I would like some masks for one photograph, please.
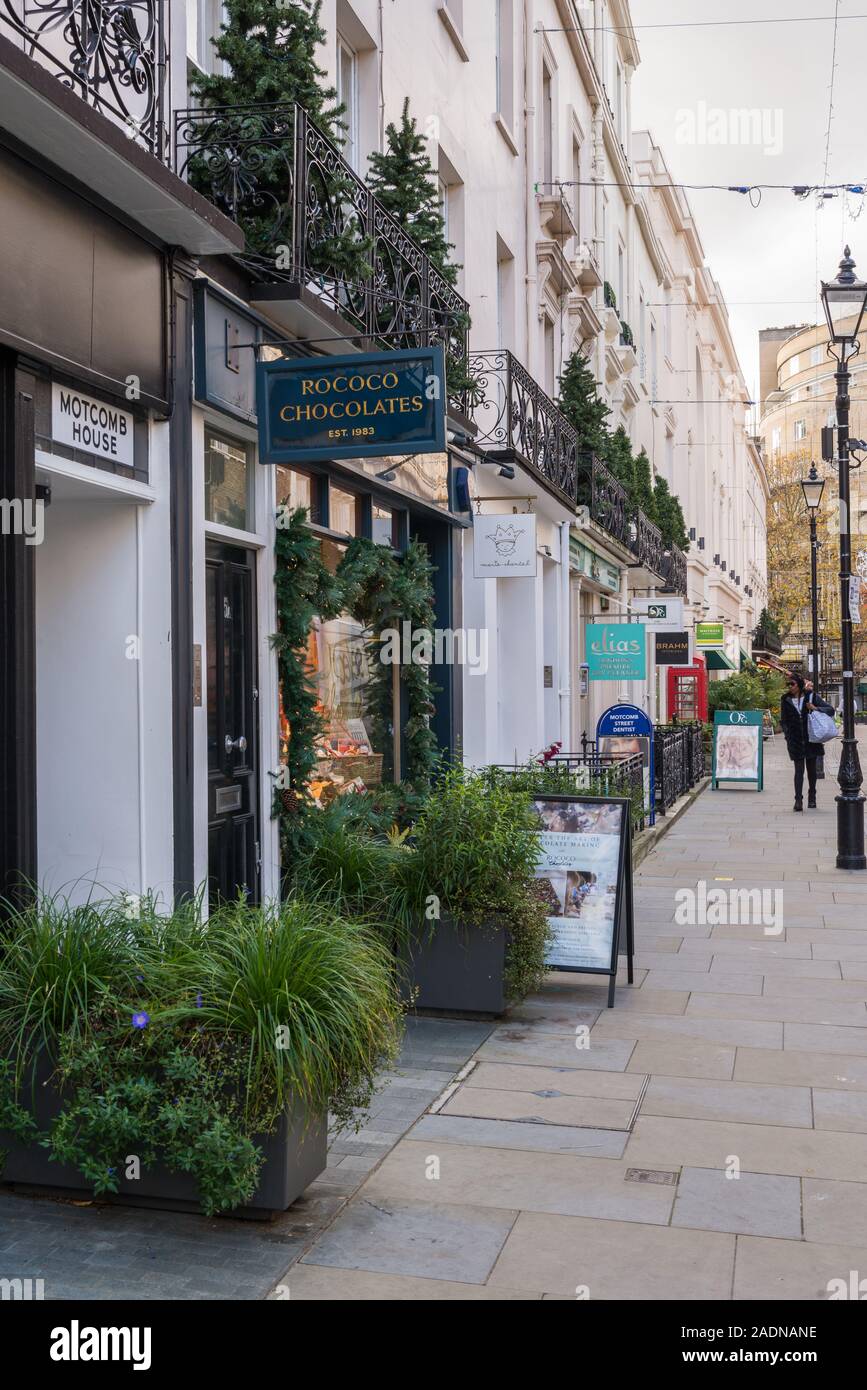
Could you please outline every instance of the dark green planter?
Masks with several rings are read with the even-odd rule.
[[[430,931],[427,925],[400,955],[402,987],[405,998],[412,998],[415,1008],[456,1013],[501,1015],[508,1004],[504,984],[507,941],[507,934],[503,926],[491,925],[466,927],[444,916]]]

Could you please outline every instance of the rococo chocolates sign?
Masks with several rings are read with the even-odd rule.
[[[442,347],[433,347],[399,352],[283,360],[258,364],[258,409],[261,462],[267,464],[322,462],[332,459],[442,452],[445,447],[445,367]]]

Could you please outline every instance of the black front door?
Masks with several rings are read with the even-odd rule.
[[[209,898],[211,906],[244,893],[249,903],[259,902],[258,764],[255,584],[252,556],[239,548],[208,543],[206,562],[208,771],[209,825]]]

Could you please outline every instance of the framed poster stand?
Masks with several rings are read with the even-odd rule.
[[[756,791],[763,792],[763,745],[764,711],[741,711],[719,710],[715,713],[712,766],[712,789],[717,790],[721,783],[739,784],[753,787]]]
[[[620,954],[626,954],[628,984],[634,983],[634,904],[632,858],[631,804],[628,798],[609,798],[541,792],[530,801],[539,821],[540,853],[535,879],[544,885],[550,910],[548,920],[554,934],[546,963],[551,971],[599,975],[608,978],[608,1008],[614,1007],[617,971]]]

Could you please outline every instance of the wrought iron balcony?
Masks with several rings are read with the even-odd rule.
[[[678,595],[685,596],[687,591],[687,557],[678,547],[673,547],[663,555],[663,569],[662,573],[665,580],[664,592]]]
[[[298,289],[310,291],[322,305],[338,314],[363,336],[398,350],[439,342],[445,346],[451,363],[464,365],[470,307],[407,232],[389,214],[337,148],[298,105],[264,104],[179,111],[175,115],[174,152],[175,170],[242,227],[248,240],[243,262],[258,282]]]
[[[168,155],[165,122],[165,108],[169,62],[167,10],[163,0],[0,0],[0,32],[88,104],[120,125],[154,155],[165,161]]]
[[[537,474],[544,483],[574,507],[577,499],[578,436],[553,401],[540,387],[523,365],[507,349],[471,354],[467,362],[467,370],[475,385],[462,398],[464,413],[470,415],[479,429],[475,442],[489,451],[492,457],[507,462],[514,460]]]
[[[780,637],[766,629],[758,628],[754,631],[752,643],[753,651],[765,652],[773,655],[781,655],[783,647]]]
[[[579,459],[578,504],[587,506],[592,520],[600,526],[613,538],[626,547],[629,543],[629,515],[626,491],[599,457],[584,454]]]
[[[635,557],[635,564],[663,578],[666,555],[661,530],[638,509],[631,527],[630,549]]]

